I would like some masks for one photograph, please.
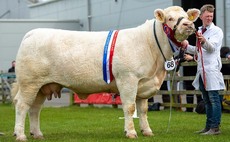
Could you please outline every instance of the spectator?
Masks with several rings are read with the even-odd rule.
[[[9,74],[11,72],[15,72],[15,66],[16,62],[14,61],[12,61],[12,65],[11,68],[8,69]]]
[[[184,74],[184,76],[195,76],[196,74],[196,67],[194,66],[186,66],[183,68]],[[184,88],[187,90],[195,90],[195,88],[191,85],[192,83],[192,81],[184,81]],[[193,104],[194,102],[194,94],[186,94],[186,102],[189,104]],[[193,56],[190,54],[184,54],[184,60],[189,61],[194,61],[194,56]],[[201,95],[200,94],[196,94],[198,95],[195,95],[197,99],[196,102],[196,104],[198,104],[203,100]],[[186,112],[193,112],[193,108],[186,108]]]
[[[16,63],[17,62],[13,61],[12,61],[11,65],[12,63],[11,68],[8,69],[8,73],[14,73],[15,71],[15,67]],[[7,78],[9,83],[10,83],[10,84],[14,82],[15,78],[15,75],[10,74]]]
[[[220,51],[220,54],[221,58],[225,58],[230,59],[230,48],[228,47],[222,47]],[[221,70],[221,71],[223,74],[224,75],[230,75],[230,64],[223,64]],[[227,94],[223,96],[223,106],[230,105],[230,98],[229,94]],[[230,80],[225,80],[226,90],[230,90]],[[230,112],[229,110],[225,110],[223,109],[224,112]]]
[[[225,46],[226,47],[222,47],[220,51],[220,54],[221,58],[225,58],[230,59],[230,48]],[[221,72],[225,75],[230,75],[230,64],[223,64],[221,70]]]
[[[225,46],[226,47],[222,47],[220,51],[220,54],[221,58],[225,58],[230,59],[230,48]]]

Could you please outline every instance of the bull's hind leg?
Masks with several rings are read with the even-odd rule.
[[[15,109],[16,117],[15,122],[14,135],[16,136],[16,140],[20,141],[24,141],[28,140],[26,138],[25,132],[24,134],[25,121],[26,115],[28,111],[30,106],[29,105],[25,103],[20,100],[18,100],[15,105]]]
[[[141,130],[142,134],[145,136],[151,136],[153,135],[152,131],[149,126],[148,120],[147,120],[148,104],[147,99],[137,99],[136,102],[137,110],[139,118],[139,123]]]
[[[31,136],[32,134],[35,139],[43,139],[43,135],[40,129],[40,113],[42,105],[44,102],[46,98],[46,96],[39,91],[39,93],[38,93],[34,102],[30,108],[29,111],[30,126],[30,130]]]
[[[21,92],[21,90],[19,90],[14,99],[15,105],[15,114],[16,112],[15,124],[14,135],[16,135],[16,140],[21,141],[25,141],[27,140],[26,136],[24,132],[25,125],[25,121],[27,113],[29,110],[31,105],[35,99],[36,95],[35,93]]]
[[[135,109],[135,103],[137,91],[137,87],[138,79],[134,76],[135,77],[126,75],[128,76],[124,77],[126,78],[122,77],[122,79],[116,79],[116,81],[120,94],[122,103],[123,111],[124,111],[125,123],[124,130],[125,128],[126,137],[131,138],[137,138],[137,134],[135,129],[133,120],[133,116]]]

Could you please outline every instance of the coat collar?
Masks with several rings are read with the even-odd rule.
[[[214,27],[215,26],[213,22],[208,26],[205,28],[208,30]],[[202,27],[204,26],[201,26],[197,28],[199,29],[197,30],[202,31]]]

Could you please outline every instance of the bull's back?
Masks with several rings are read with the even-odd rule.
[[[44,57],[48,55],[52,57],[52,53],[51,55],[50,52],[55,53],[55,56],[61,56],[70,54],[75,55],[82,54],[87,56],[88,53],[89,55],[89,51],[97,51],[99,52],[94,52],[94,55],[99,56],[103,55],[103,48],[105,40],[106,40],[107,32],[86,32],[72,31],[53,29],[36,29],[27,33],[23,39],[22,42],[19,52],[21,51],[23,52],[18,54],[28,54],[28,52],[37,52],[38,57],[39,56],[43,56]],[[32,57],[36,58],[37,56],[32,55]]]
[[[84,32],[72,31],[49,29],[36,29],[27,33],[22,41],[17,57],[17,61],[16,72],[20,74],[19,76],[19,80],[22,79],[40,78],[43,82],[57,82],[65,86],[71,87],[74,86],[81,86],[84,91],[84,86],[87,86],[100,83],[105,84],[103,80],[102,66],[102,62],[104,46],[105,41],[107,36],[107,32]]]

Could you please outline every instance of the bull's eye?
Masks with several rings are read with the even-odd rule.
[[[189,25],[187,23],[183,23],[183,25],[187,27]]]
[[[171,17],[167,20],[171,21],[174,21],[174,18]]]

